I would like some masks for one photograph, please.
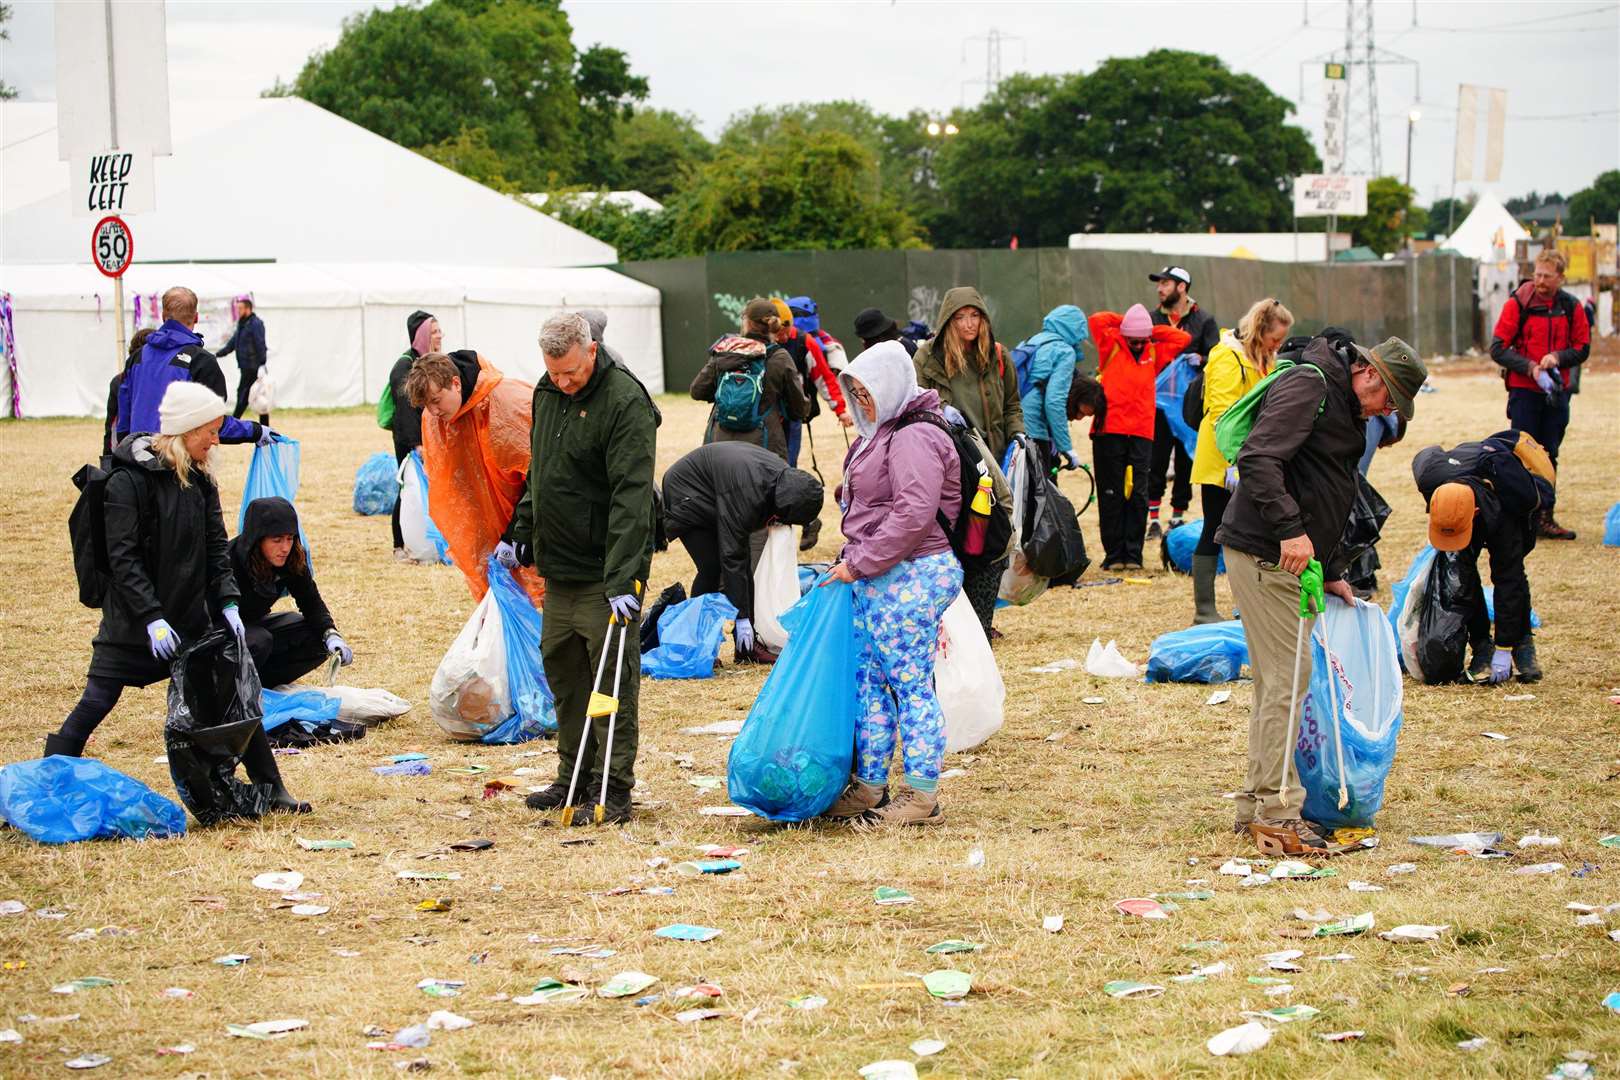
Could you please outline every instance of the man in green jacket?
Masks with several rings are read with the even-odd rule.
[[[583,739],[584,761],[573,796],[576,807],[596,803],[604,768],[607,778],[605,822],[621,825],[630,819],[636,753],[640,662],[638,615],[653,548],[656,410],[641,383],[593,340],[588,321],[578,313],[563,312],[547,320],[539,333],[546,372],[534,387],[531,473],[511,525],[518,562],[535,566],[547,585],[541,651],[558,718],[558,779],[546,789],[528,796],[527,806],[541,811],[565,805]],[[609,747],[609,716],[587,719],[587,709],[602,652],[611,646],[618,661],[617,688],[618,710]],[[614,674],[605,671],[602,694],[614,694]]]

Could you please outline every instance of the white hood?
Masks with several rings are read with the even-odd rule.
[[[911,357],[898,341],[881,342],[865,350],[837,377],[849,404],[849,413],[859,433],[869,440],[880,425],[898,416],[922,392],[916,383],[915,368]],[[864,411],[853,399],[851,380],[857,380],[871,396],[876,407],[876,421],[868,421]]]

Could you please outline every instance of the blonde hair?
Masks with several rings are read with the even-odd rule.
[[[1290,311],[1276,298],[1265,298],[1253,304],[1240,320],[1236,332],[1237,339],[1242,343],[1245,354],[1264,372],[1268,370],[1277,350],[1268,348],[1265,341],[1278,327],[1287,328],[1293,326],[1294,318]]]
[[[1567,260],[1564,254],[1559,250],[1550,248],[1542,251],[1535,257],[1534,263],[1538,265],[1544,264],[1550,266],[1560,274],[1567,273]]]
[[[190,486],[192,471],[211,477],[210,457],[198,462],[194,460],[184,446],[184,435],[159,435],[151,437],[150,448],[154,455],[165,462],[174,470],[179,486],[183,489]]]
[[[941,332],[944,339],[944,365],[947,377],[953,378],[964,370],[966,363],[965,349],[959,333],[955,328],[955,311]],[[981,313],[981,330],[974,342],[973,364],[980,374],[989,368],[990,333],[988,316],[974,305],[968,304],[963,307],[973,307]]]

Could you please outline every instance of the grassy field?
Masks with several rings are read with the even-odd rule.
[[[710,681],[643,684],[640,776],[648,806],[632,825],[568,847],[512,794],[483,801],[483,778],[449,772],[468,762],[546,782],[556,763],[549,745],[474,747],[445,739],[425,709],[428,681],[472,605],[459,571],[395,563],[385,521],[350,512],[353,471],[387,442],[368,412],[284,414],[276,426],[304,441],[302,512],[317,549],[321,586],[357,658],[345,681],[395,690],[417,707],[360,742],[281,759],[290,788],[316,805],[314,816],[211,829],[166,842],[42,846],[0,831],[0,895],[32,910],[0,919],[0,1022],[24,1039],[0,1048],[0,1075],[47,1076],[83,1052],[112,1057],[94,1076],[382,1076],[419,1057],[439,1076],[846,1076],[932,1036],[948,1046],[917,1066],[923,1075],[975,1077],[1370,1076],[1542,1076],[1574,1049],[1591,1052],[1600,1076],[1620,1071],[1620,1018],[1600,1005],[1620,984],[1620,947],[1565,906],[1620,902],[1620,854],[1595,842],[1620,828],[1620,710],[1605,699],[1620,679],[1620,551],[1600,547],[1602,514],[1620,495],[1620,374],[1590,374],[1565,448],[1559,517],[1580,540],[1537,547],[1530,568],[1546,681],[1533,688],[1407,687],[1405,726],[1380,823],[1384,847],[1336,861],[1339,877],[1245,889],[1215,870],[1228,857],[1255,853],[1231,834],[1229,792],[1242,781],[1249,686],[1239,682],[1226,705],[1205,707],[1209,689],[1026,671],[1111,638],[1141,663],[1154,636],[1191,620],[1189,580],[1156,572],[1150,584],[1059,591],[1000,615],[998,657],[1008,686],[1006,727],[940,786],[947,824],[932,831],[863,835],[835,828],[785,831],[697,812],[725,799],[688,781],[724,774],[728,739],[679,735],[678,728],[745,716],[765,673],[729,665]],[[0,761],[33,756],[79,695],[97,615],[75,603],[65,528],[72,470],[92,455],[100,423],[43,421],[0,425],[3,674]],[[1424,516],[1408,470],[1417,448],[1475,438],[1504,426],[1501,382],[1476,370],[1439,377],[1405,443],[1377,456],[1371,478],[1396,509],[1381,544],[1387,582],[1398,579],[1423,540]],[[128,693],[87,751],[172,795],[162,755],[163,687]],[[1391,944],[1373,936],[1293,941],[1296,907],[1452,927],[1436,944]],[[1560,835],[1561,849],[1531,849],[1509,864],[1410,846],[1407,836],[1476,829]],[[625,969],[657,975],[662,998],[525,1006],[511,1002],[551,976],[597,986]],[[1270,1046],[1244,1059],[1212,1058],[1203,1042],[1252,1011],[1290,1003],[1320,1008],[1317,1019],[1278,1026]],[[367,1050],[368,1026],[395,1031],[442,1007],[477,1021],[416,1051]],[[1197,887],[1203,878],[1216,896],[1155,923],[1115,914],[1114,900]],[[691,859],[707,843],[748,845],[743,872],[691,881],[647,861]],[[331,913],[300,919],[250,879],[282,868],[300,871]],[[701,408],[669,397],[659,441],[661,468],[699,439]],[[957,1008],[930,999],[917,974],[950,965],[973,974],[975,991]],[[1291,994],[1267,996],[1262,953],[1303,948]],[[227,1036],[226,1024],[302,1017],[310,1026],[269,1043]],[[217,458],[231,526],[249,454],[224,446]],[[370,770],[390,754],[429,753],[433,776],[383,779]],[[1511,867],[1546,860],[1603,866],[1589,877],[1513,875]],[[652,931],[678,921],[723,929],[709,944],[660,941]],[[1168,992],[1150,1000],[1114,1000],[1101,987],[1115,978],[1163,984]],[[655,560],[651,592],[692,573],[678,549]],[[829,482],[843,441],[826,417],[815,430]],[[423,859],[435,848],[474,836],[494,840],[493,850]],[[437,1001],[416,988],[425,977],[466,981],[459,998]],[[714,1002],[673,999],[672,991],[708,979],[724,989]],[[923,950],[948,937],[983,943],[978,953],[934,957]],[[119,984],[60,997],[50,987],[95,974]],[[557,942],[617,950],[605,960],[549,955]],[[353,839],[354,851],[303,852],[297,837]],[[1169,977],[1219,960],[1231,971],[1192,985]],[[457,871],[456,882],[397,881],[400,869]],[[879,884],[911,891],[911,906],[875,906]],[[705,1023],[677,1023],[675,1013],[703,1005],[727,1014]],[[673,895],[605,894],[622,886],[674,885]],[[836,552],[836,511],[830,506],[820,559]],[[1328,1044],[1316,1034],[1362,1029],[1360,1041]],[[435,895],[454,901],[444,914],[415,910]],[[788,1006],[800,994],[827,998],[818,1011]],[[1100,558],[1093,510],[1083,518],[1092,555]],[[1387,886],[1368,895],[1346,889],[1351,878]],[[224,953],[251,955],[241,968],[212,963]],[[1042,932],[1043,916],[1064,915],[1061,933]],[[1417,872],[1389,877],[1385,867],[1409,860]],[[123,929],[75,942],[79,930]]]

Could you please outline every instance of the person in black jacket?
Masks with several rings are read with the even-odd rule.
[[[1473,652],[1467,675],[1473,682],[1495,684],[1508,680],[1516,666],[1520,682],[1534,682],[1542,678],[1530,625],[1531,597],[1524,559],[1535,546],[1541,517],[1552,510],[1555,497],[1554,470],[1548,453],[1527,433],[1508,429],[1477,442],[1460,444],[1449,451],[1435,444],[1418,452],[1412,466],[1414,480],[1428,507],[1430,543],[1439,551],[1457,551],[1469,605],[1468,633]],[[1495,591],[1495,648],[1477,563],[1482,548],[1489,551],[1491,576]]]
[[[247,642],[264,686],[274,687],[289,683],[320,666],[334,652],[345,666],[353,661],[353,652],[338,633],[309,568],[308,558],[298,535],[299,525],[295,507],[282,497],[254,499],[247,507],[242,532],[230,542],[229,552],[232,571],[241,593],[240,608]],[[271,609],[282,597],[290,595],[299,611],[271,614]]]
[[[241,311],[235,330],[216,356],[222,358],[235,352],[240,373],[235,407],[232,415],[239,419],[248,408],[250,391],[267,359],[267,348],[264,323],[256,314],[252,298],[243,298],[238,303]],[[259,415],[260,424],[269,425],[268,415]]]
[[[719,442],[704,445],[683,456],[666,471],[662,484],[665,533],[671,540],[679,539],[697,566],[691,589],[692,597],[721,590],[736,607],[735,646],[738,659],[757,655],[753,634],[753,589],[750,536],[772,524],[803,525],[818,519],[825,499],[822,485],[809,473],[788,466],[775,454],[751,443]]]
[[[1307,594],[1300,579],[1314,559],[1322,562],[1323,591],[1353,604],[1340,544],[1357,490],[1357,463],[1364,447],[1366,417],[1397,411],[1410,421],[1416,394],[1428,373],[1409,345],[1392,337],[1370,352],[1354,344],[1345,349],[1320,336],[1309,343],[1296,365],[1279,373],[1265,392],[1235,463],[1239,480],[1214,539],[1223,545],[1229,582],[1240,613],[1255,685],[1249,730],[1247,779],[1237,798],[1236,832],[1248,832],[1266,854],[1325,850],[1328,841],[1316,825],[1303,819],[1304,793],[1296,779],[1289,783],[1298,701],[1290,693],[1309,689],[1311,660],[1300,635],[1310,633],[1316,616],[1300,617]]]
[[[1166,325],[1186,332],[1192,340],[1183,352],[1197,354],[1196,366],[1201,368],[1220,339],[1219,327],[1214,317],[1202,308],[1188,294],[1191,282],[1190,273],[1182,267],[1171,265],[1147,276],[1157,287],[1158,305],[1150,312],[1153,325]],[[1156,409],[1154,444],[1148,479],[1149,521],[1147,539],[1158,540],[1163,534],[1159,516],[1172,456],[1175,462],[1170,528],[1182,525],[1192,496],[1192,457],[1174,434],[1162,409]]]
[[[104,501],[104,523],[110,578],[83,695],[58,732],[45,737],[45,755],[80,756],[90,735],[115,706],[124,687],[144,687],[170,678],[170,664],[186,643],[197,640],[222,623],[243,640],[246,631],[239,608],[240,596],[231,567],[218,490],[207,463],[228,410],[224,398],[195,382],[174,382],[167,388],[159,409],[160,434],[135,434],[122,441],[111,456]],[[288,795],[262,727],[256,732],[241,760],[254,782],[273,786],[272,803],[276,809],[308,812],[309,807]]]
[[[442,332],[436,317],[418,309],[407,318],[408,347],[400,356],[391,370],[389,382],[394,409],[391,429],[397,466],[402,463],[410,453],[421,446],[421,409],[413,405],[405,388],[412,366],[421,356],[442,351]],[[403,543],[400,521],[400,501],[396,499],[391,519],[393,545],[395,558],[404,561],[410,560]]]

